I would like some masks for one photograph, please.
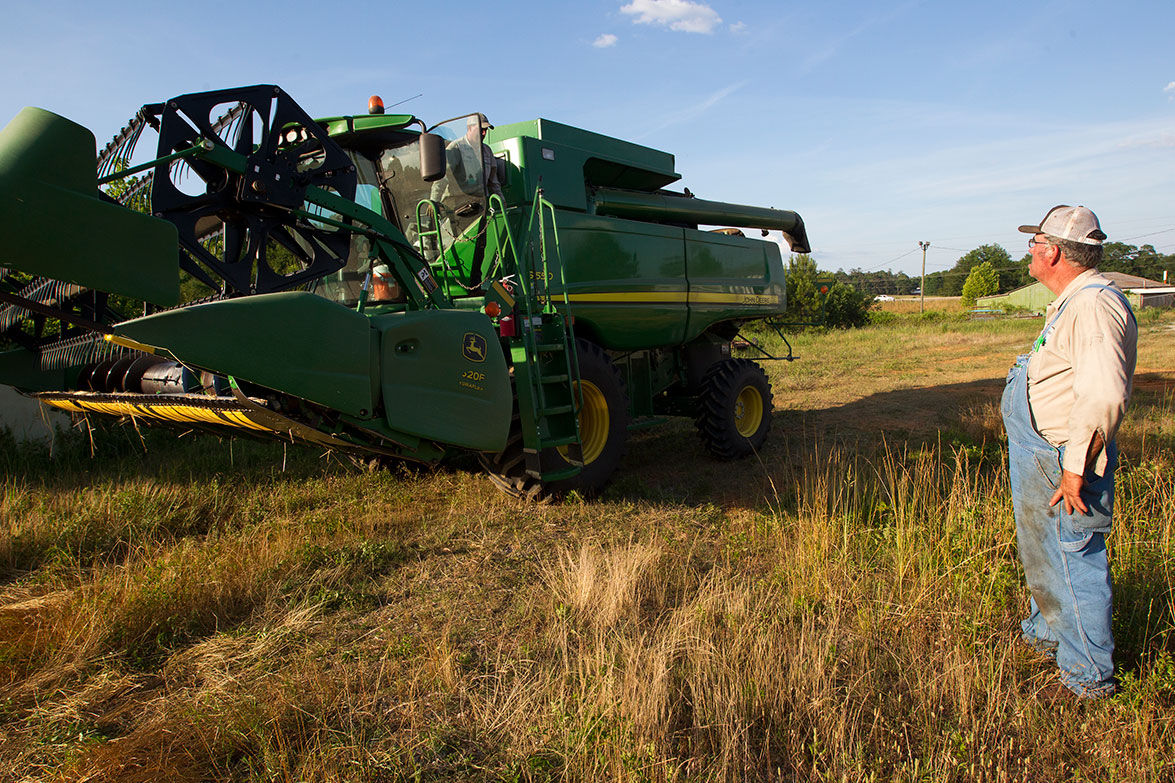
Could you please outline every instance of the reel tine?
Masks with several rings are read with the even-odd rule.
[[[6,331],[19,320],[26,311],[22,308],[12,305],[7,305],[0,310],[0,332]]]
[[[104,356],[104,346],[108,343],[98,335],[83,335],[58,342],[42,347],[40,355],[40,365],[42,370],[54,370],[86,363],[92,361],[100,361]]]
[[[74,349],[70,358],[70,363],[82,364],[90,360],[94,347],[92,338],[87,340],[80,340],[78,344]]]

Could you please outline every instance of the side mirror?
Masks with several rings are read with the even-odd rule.
[[[419,136],[420,158],[420,168],[422,179],[427,182],[434,182],[441,179],[445,176],[446,168],[445,141],[443,137],[437,134],[423,133]]]

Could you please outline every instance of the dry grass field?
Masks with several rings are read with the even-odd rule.
[[[962,312],[964,308],[960,297],[956,296],[950,297],[928,296],[923,299],[915,295],[901,295],[888,302],[878,302],[877,307],[880,311],[904,314],[917,313],[924,311],[939,311],[953,313]]]
[[[768,363],[776,401],[772,435],[759,457],[726,465],[705,457],[688,421],[635,431],[618,480],[598,499],[527,505],[503,496],[461,462],[436,471],[371,471],[310,451],[118,429],[84,440],[62,438],[53,454],[5,442],[0,456],[0,781],[414,781],[437,780],[1166,781],[1175,778],[1175,541],[1175,316],[1144,317],[1134,403],[1120,437],[1123,459],[1112,548],[1121,693],[1109,702],[1051,705],[1036,696],[1055,676],[1038,657],[1013,643],[1028,599],[1019,574],[997,405],[1005,370],[1040,328],[1036,320],[971,321],[941,314],[905,317],[857,331],[801,334],[791,340],[800,361]]]

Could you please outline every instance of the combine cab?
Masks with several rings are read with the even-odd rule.
[[[188,95],[145,107],[95,159],[95,140],[88,130],[49,112],[28,107],[0,133],[0,338],[0,380],[66,412],[312,443],[338,450],[430,462],[456,451],[476,451],[496,484],[516,496],[601,488],[616,469],[632,424],[672,415],[692,416],[708,449],[722,459],[746,456],[763,443],[770,423],[771,389],[757,363],[730,357],[731,341],[745,321],[778,317],[785,308],[784,270],[777,245],[732,230],[700,231],[698,225],[726,224],[783,231],[795,252],[808,251],[803,223],[796,213],[707,201],[664,189],[679,178],[670,154],[541,119],[492,129],[478,113],[429,127],[413,116],[382,113],[313,119],[276,86],[258,86]],[[144,131],[159,137],[151,161],[132,166]]]

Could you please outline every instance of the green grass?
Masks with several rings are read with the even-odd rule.
[[[1169,315],[1144,318],[1135,396],[1120,437],[1123,459],[1112,548],[1121,693],[1109,702],[1058,711],[1034,695],[1054,677],[1048,666],[1012,643],[1027,600],[1016,557],[998,405],[1005,369],[1040,327],[1036,320],[977,321],[897,315],[890,322],[853,332],[808,332],[791,339],[801,361],[768,366],[777,401],[771,438],[758,458],[724,465],[705,458],[688,421],[636,433],[618,478],[599,500],[525,505],[495,493],[483,477],[456,467],[416,472],[373,471],[314,451],[120,429],[58,440],[52,455],[38,447],[0,443],[0,778],[18,780],[777,780],[1168,780],[1175,774],[1175,609],[1172,598],[1175,422],[1175,335]]]

